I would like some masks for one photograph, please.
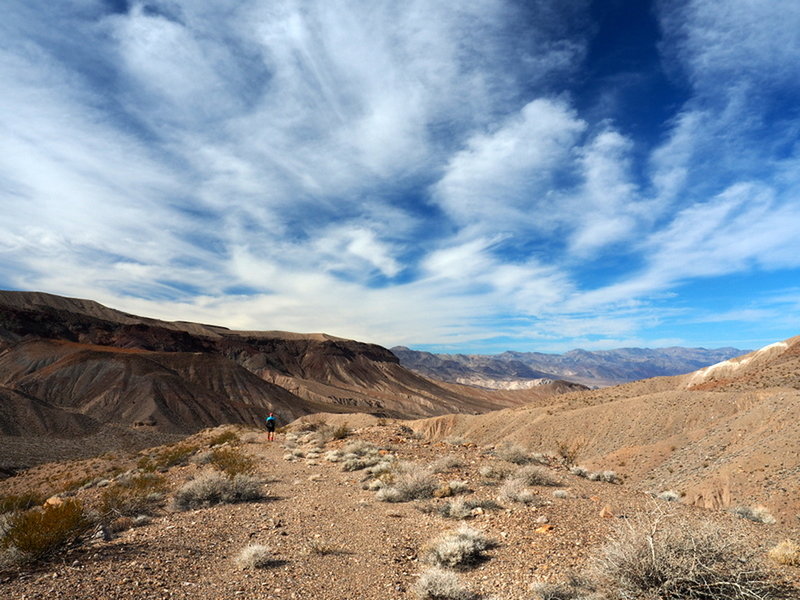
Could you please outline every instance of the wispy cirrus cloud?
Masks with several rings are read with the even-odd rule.
[[[457,6],[445,2],[245,1],[229,7],[215,2],[171,0],[116,2],[86,0],[72,6],[37,1],[9,6],[0,27],[0,211],[0,286],[91,297],[129,311],[257,329],[321,330],[376,342],[494,348],[505,340],[522,350],[536,344],[552,349],[678,338],[668,328],[710,311],[701,282],[744,273],[784,273],[768,285],[775,295],[798,270],[798,130],[796,64],[800,12],[790,1],[735,8],[733,1],[654,3],[662,38],[645,41],[671,77],[680,101],[649,98],[668,119],[640,127],[620,99],[644,78],[620,60],[618,76],[585,85],[595,74],[595,55],[617,51],[598,46],[598,29],[587,2],[489,0]],[[762,315],[758,299],[747,299],[747,315]]]

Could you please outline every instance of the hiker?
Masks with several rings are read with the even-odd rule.
[[[276,419],[273,413],[271,411],[266,419],[266,426],[268,434],[268,441],[274,441],[274,434],[276,426]]]

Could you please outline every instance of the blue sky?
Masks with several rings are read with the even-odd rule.
[[[137,314],[220,324],[240,329],[318,331],[366,341],[448,352],[554,351],[666,345],[754,348],[800,333],[800,6],[795,0],[663,0],[396,1],[192,0],[54,2],[11,0],[0,27],[0,288],[41,291],[87,298]]]

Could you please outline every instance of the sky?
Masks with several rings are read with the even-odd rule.
[[[380,344],[440,352],[565,351],[571,349],[682,346],[755,348],[800,334],[800,4],[795,0],[470,0],[248,0],[232,3],[213,0],[9,0],[0,23],[0,290],[33,290],[89,299],[139,315],[217,324],[239,329],[320,332]]]

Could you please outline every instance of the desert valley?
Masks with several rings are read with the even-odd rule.
[[[590,389],[588,375],[578,382],[542,376],[536,385],[479,386],[435,379],[405,367],[394,353],[379,346],[318,334],[230,330],[212,325],[160,321],[120,312],[93,302],[38,293],[0,292],[0,491],[4,514],[0,594],[9,598],[613,598],[800,598],[800,363],[800,336],[682,374]],[[716,568],[732,564],[731,580],[716,588],[660,581],[648,590],[627,582],[620,552],[637,546],[627,535],[648,523],[657,546],[662,531],[691,536],[695,544],[723,538],[728,549],[712,560]],[[78,507],[78,526],[53,545],[25,553],[16,534],[24,518]],[[281,428],[272,443],[261,426],[269,411],[279,416]]]

